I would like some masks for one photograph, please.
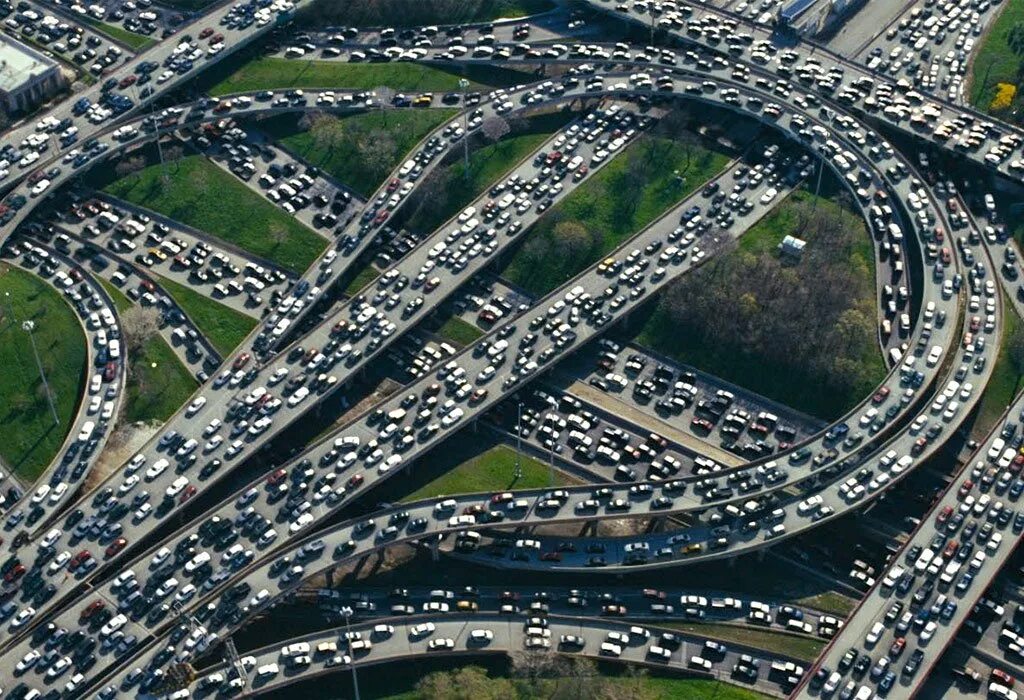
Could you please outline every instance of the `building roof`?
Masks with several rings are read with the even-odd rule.
[[[793,0],[780,11],[782,21],[788,24],[796,20],[809,9],[819,1],[817,0]]]
[[[14,92],[34,76],[47,72],[56,66],[56,62],[41,53],[0,33],[0,92]]]

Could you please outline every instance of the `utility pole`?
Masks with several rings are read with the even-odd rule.
[[[469,171],[468,128],[468,111],[466,108],[466,91],[471,83],[466,78],[460,78],[459,85],[462,95],[463,119],[463,126],[464,132],[463,136],[464,154],[464,177],[468,182],[470,175]]]
[[[60,421],[54,404],[53,395],[45,375],[34,339],[33,331],[36,324],[31,320],[27,320],[22,323],[22,329],[28,332],[34,355],[37,366],[44,388],[55,425],[59,425]]]
[[[350,657],[350,664],[352,672],[355,700],[361,700],[360,695],[356,666],[356,661],[354,653]],[[353,608],[346,606],[341,609],[341,613],[345,619],[347,636],[349,639],[351,638],[350,619],[353,613]]]

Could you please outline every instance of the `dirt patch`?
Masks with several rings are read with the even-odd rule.
[[[155,423],[141,423],[122,424],[116,427],[107,442],[103,451],[86,478],[84,490],[89,491],[101,483],[111,474],[127,462],[129,458],[141,449],[161,428],[163,424]]]

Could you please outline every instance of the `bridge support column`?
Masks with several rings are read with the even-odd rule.
[[[762,562],[766,559],[768,548],[759,548],[757,551],[757,561]]]
[[[727,561],[727,565],[730,569],[734,569],[736,567],[737,559],[738,561],[738,556],[732,556],[734,557],[730,557]]]
[[[439,545],[440,539],[433,539],[430,544],[431,558],[432,562],[436,563],[439,562]]]

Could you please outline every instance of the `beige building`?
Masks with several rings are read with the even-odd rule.
[[[65,79],[57,62],[38,51],[17,41],[6,35],[0,34],[0,110],[7,116],[28,111],[41,102],[64,87]]]

